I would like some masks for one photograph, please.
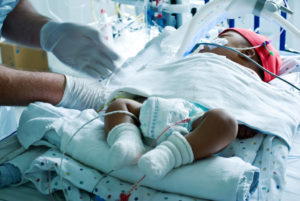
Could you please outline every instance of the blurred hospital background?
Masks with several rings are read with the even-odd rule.
[[[103,39],[122,57],[120,64],[128,58],[136,55],[138,51],[142,49],[147,42],[157,35],[168,25],[177,28],[189,20],[194,12],[210,0],[114,0],[30,0],[36,9],[41,13],[57,21],[66,22],[74,22],[91,26],[101,32]],[[267,36],[271,39],[274,46],[281,50],[295,51],[299,52],[300,41],[295,38],[290,32],[282,32],[279,25],[266,19],[255,17],[251,14],[231,20],[227,20],[219,25],[219,29],[233,26],[238,27],[249,28]],[[81,76],[85,77],[86,75],[79,73],[64,65],[59,61],[50,53],[47,53],[47,61],[49,70],[61,73],[68,73],[77,76]],[[300,12],[300,1],[294,0],[287,0],[289,9],[293,11],[292,15],[285,16],[291,23],[300,28]],[[174,7],[175,3],[179,7]]]
[[[137,52],[143,48],[145,44],[162,30],[165,25],[169,25],[177,27],[184,23],[192,17],[192,13],[198,8],[204,5],[209,0],[158,0],[154,1],[144,0],[72,0],[31,0],[36,9],[41,13],[57,21],[74,22],[92,26],[101,32],[110,46],[114,48],[122,57],[123,61],[129,57],[135,56]],[[300,52],[300,41],[295,38],[290,32],[282,33],[278,24],[262,18],[256,18],[251,14],[234,19],[223,22],[220,26],[226,28],[230,26],[240,27],[254,29],[260,33],[268,36],[272,41],[273,45],[279,49],[283,49]],[[287,16],[288,20],[297,27],[300,28],[300,13],[300,1],[294,0],[288,0],[289,9],[293,11],[292,15]],[[51,70],[58,72],[67,70],[75,75],[77,74],[69,68],[62,65],[53,55],[49,54],[48,59]],[[178,9],[181,14],[170,14],[172,10],[168,12],[160,12],[160,7],[163,7],[163,10],[167,10],[165,4],[176,4],[183,5]],[[280,44],[280,36],[283,39],[282,44]],[[160,18],[163,18],[165,22],[160,21]]]

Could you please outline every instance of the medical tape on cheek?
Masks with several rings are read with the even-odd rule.
[[[210,51],[213,50],[219,46],[223,46],[227,44],[228,44],[228,40],[225,38],[215,38],[213,39],[208,41],[203,42],[205,43],[208,43],[207,47]],[[204,43],[202,42],[199,43],[190,51],[195,54],[196,54],[200,52],[200,50],[205,49],[205,45],[201,45],[201,43]]]
[[[117,111],[108,112],[103,115],[104,117],[107,116],[113,115],[116,114],[125,114],[130,116],[136,120],[137,122],[138,120],[138,118],[133,114],[127,111],[119,110]]]
[[[223,46],[227,44],[228,44],[228,40],[225,38],[216,38],[211,41],[209,42],[211,43]],[[208,48],[211,50],[215,49],[217,46],[212,45],[208,45]]]

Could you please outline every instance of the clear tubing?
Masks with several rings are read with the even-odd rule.
[[[212,28],[218,23],[224,19],[226,19],[226,12],[224,12],[226,8],[231,1],[232,0],[215,0],[206,4],[197,11],[196,15],[192,18],[186,31],[182,42],[176,55],[177,57],[181,57],[194,45],[193,43]]]
[[[270,17],[275,20],[275,21],[279,23],[279,25],[283,27],[285,30],[289,31],[295,36],[299,39],[300,39],[300,32],[295,26],[285,19],[279,14],[278,13],[274,13],[266,11],[265,11],[261,14],[266,15],[267,18]]]

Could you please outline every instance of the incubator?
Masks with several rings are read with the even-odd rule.
[[[214,27],[219,23],[224,20],[229,18],[233,18],[247,14],[253,14],[257,16],[261,16],[267,19],[272,19],[275,21],[285,29],[290,31],[294,34],[296,38],[300,38],[300,32],[295,26],[285,19],[279,14],[279,10],[288,13],[292,13],[286,5],[286,0],[283,5],[282,1],[262,0],[253,1],[245,0],[213,0],[203,6],[197,13],[190,22],[181,27],[178,31],[182,33],[182,38],[180,39],[177,38],[176,41],[179,41],[179,49],[177,46],[177,50],[176,56],[180,57],[186,55],[193,47],[197,41],[205,35],[208,31]],[[174,39],[170,38],[162,44],[166,46],[171,43],[173,47],[167,49],[174,49]]]

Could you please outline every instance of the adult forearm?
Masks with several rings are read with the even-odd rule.
[[[0,66],[0,105],[27,105],[32,102],[37,101],[48,102],[54,104],[54,105],[59,103],[63,96],[65,87],[65,76],[60,74],[41,72],[30,72],[15,70]]]
[[[12,12],[8,14],[8,15],[4,22],[3,26],[2,35],[9,40],[21,44],[32,47],[40,47],[40,31],[43,25],[49,21],[50,19],[37,13],[36,11],[28,0],[20,0],[18,4]]]

